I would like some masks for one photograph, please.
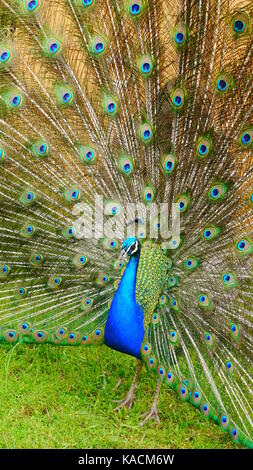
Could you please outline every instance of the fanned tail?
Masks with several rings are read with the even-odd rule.
[[[151,253],[143,248],[136,296],[144,302],[146,311],[147,335],[142,347],[143,361],[184,399],[198,407],[204,416],[211,417],[237,441],[252,448],[252,264],[252,137],[252,4],[248,1],[199,1],[114,0],[18,1],[0,0],[1,24],[0,49],[0,303],[1,342],[46,342],[63,345],[94,344],[101,342],[110,304],[124,269],[124,262],[118,262],[119,246],[124,234],[116,238],[113,229],[126,205],[133,202],[149,209],[154,202],[168,204],[167,216],[150,222],[157,233],[156,246]],[[162,232],[171,216],[171,202],[176,203],[181,219],[181,236],[163,240]],[[102,240],[99,232],[100,222],[94,215],[95,207],[108,229]],[[92,236],[81,237],[79,232],[92,226],[96,228]],[[145,238],[145,232],[141,227],[138,238]],[[153,299],[159,299],[155,309]],[[150,255],[146,264],[145,252]],[[147,283],[149,292],[143,292]]]

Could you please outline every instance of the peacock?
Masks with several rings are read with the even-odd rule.
[[[154,374],[157,385],[153,404],[141,424],[152,418],[159,422],[158,398],[161,385],[177,393],[178,398],[198,408],[203,417],[214,421],[238,443],[253,448],[252,377],[252,210],[253,206],[252,109],[252,2],[248,0],[69,0],[0,0],[0,340],[0,344],[45,344],[80,347],[104,345],[136,359],[136,371],[128,395],[118,406],[132,408],[138,376],[143,366]]]

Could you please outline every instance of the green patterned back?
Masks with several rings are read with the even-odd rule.
[[[142,307],[145,317],[145,326],[147,326],[151,320],[151,316],[155,309],[158,303],[160,295],[162,294],[166,286],[168,261],[160,246],[151,241],[148,241],[143,244],[138,268],[137,277],[136,295],[137,301]]]

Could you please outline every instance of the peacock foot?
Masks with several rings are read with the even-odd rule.
[[[122,408],[123,407],[127,407],[125,408],[131,409],[132,406],[134,401],[134,394],[131,389],[127,395],[124,399],[120,400],[119,405],[113,409],[116,411]]]
[[[140,423],[140,427],[143,427],[146,422],[151,419],[155,419],[158,424],[160,424],[160,418],[159,420],[158,410],[156,404],[155,406],[153,405],[150,410],[150,411],[146,413],[143,415],[141,416],[145,416],[144,420]]]
[[[134,401],[134,394],[137,383],[138,378],[143,366],[143,364],[142,362],[138,360],[134,377],[130,388],[128,393],[126,397],[120,401],[118,406],[114,409],[114,411],[118,410],[123,407],[125,407],[129,409],[131,409],[132,406]]]
[[[143,427],[146,422],[151,419],[155,419],[159,425],[160,423],[160,419],[159,419],[157,406],[158,400],[161,385],[161,381],[158,377],[157,383],[155,395],[153,403],[151,408],[150,411],[144,414],[145,418],[144,419],[140,424],[140,427]]]

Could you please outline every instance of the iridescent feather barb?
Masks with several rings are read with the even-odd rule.
[[[188,401],[226,430],[236,442],[252,447],[252,254],[253,250],[252,231],[253,183],[252,168],[252,4],[248,1],[215,1],[99,0],[0,0],[0,297],[0,343],[50,343],[56,345],[95,345],[101,343],[136,357],[158,376],[158,392],[162,381],[176,391],[180,399]],[[145,227],[139,226],[138,239],[127,239],[122,247],[131,258],[118,260],[123,238],[80,238],[77,229],[80,214],[91,223],[96,194],[103,196],[105,221],[109,226],[115,224],[127,203],[143,204],[148,208],[154,202],[168,204],[170,218],[173,201],[181,217],[181,239],[162,240],[163,217],[150,222],[157,235],[155,240],[145,240]],[[122,404],[130,406],[140,367],[138,366],[130,395]],[[149,416],[157,417],[157,394]]]

